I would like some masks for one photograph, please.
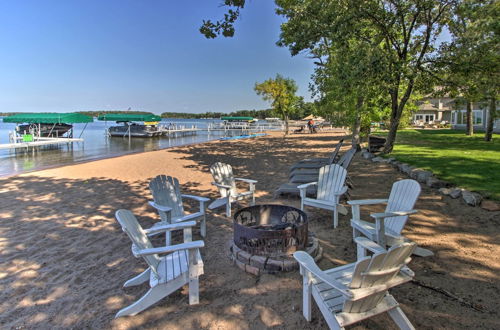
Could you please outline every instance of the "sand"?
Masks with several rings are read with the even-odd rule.
[[[326,324],[317,307],[313,307],[313,320],[309,323],[303,318],[301,308],[301,278],[297,272],[256,277],[242,272],[227,258],[226,243],[232,236],[231,221],[224,216],[223,209],[209,212],[206,245],[202,252],[205,263],[205,274],[200,279],[200,305],[189,306],[185,287],[137,316],[114,319],[116,311],[141,297],[147,290],[147,285],[123,289],[122,284],[145,268],[145,263],[131,255],[129,240],[114,220],[114,212],[122,207],[132,210],[146,228],[159,219],[147,202],[151,197],[147,187],[149,179],[159,174],[175,175],[182,183],[184,192],[212,198],[217,197],[208,169],[214,161],[232,163],[236,176],[257,179],[257,202],[275,202],[299,207],[299,199],[283,197],[273,200],[272,193],[287,177],[288,167],[297,160],[308,157],[325,157],[340,136],[331,133],[295,135],[287,139],[275,134],[264,138],[208,143],[125,156],[52,169],[0,179],[0,327],[4,329],[110,328],[221,329],[327,329]],[[426,258],[415,257],[411,264],[419,282],[442,290],[439,292],[410,282],[391,291],[416,328],[482,329],[500,329],[498,309],[500,294],[500,213],[465,206],[463,202],[445,197],[424,186],[416,208],[421,211],[411,218],[403,233],[419,244],[435,252],[435,256]],[[316,233],[325,252],[319,267],[329,268],[355,261],[355,247],[351,239],[350,216],[340,216],[340,227],[332,229],[330,212],[307,207],[311,230]],[[352,199],[387,197],[393,182],[405,177],[388,165],[370,162],[356,155],[350,170],[353,182]],[[396,326],[385,314],[357,324],[354,329],[392,329]],[[381,207],[365,211],[382,211]],[[443,294],[443,289],[455,298]]]

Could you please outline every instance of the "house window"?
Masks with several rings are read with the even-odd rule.
[[[433,122],[434,120],[434,115],[432,114],[428,114],[430,115],[425,115],[425,122],[427,123],[429,122]]]
[[[474,110],[473,113],[473,124],[476,125],[480,125],[482,124],[483,116],[483,111],[481,110]]]
[[[423,120],[423,115],[417,114],[416,116],[415,114],[415,119],[416,121],[420,121]]]

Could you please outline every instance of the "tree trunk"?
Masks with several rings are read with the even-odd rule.
[[[399,122],[401,115],[399,112],[398,99],[398,95],[396,90],[395,92],[391,93],[391,105],[392,111],[391,109],[390,126],[389,131],[386,142],[384,146],[383,153],[387,154],[392,152],[396,137],[398,126],[399,128]]]
[[[468,100],[467,99],[466,118],[466,135],[471,136],[473,135],[473,119],[472,102]]]
[[[289,134],[289,120],[288,115],[285,114],[284,116],[285,122],[285,136]]]
[[[364,97],[358,97],[358,99],[356,107],[356,113],[352,131],[352,147],[356,147],[357,150],[361,149],[360,148],[360,141],[361,119],[361,109],[363,105],[364,101]]]
[[[490,101],[487,126],[485,133],[485,141],[489,141],[488,142],[492,141],[492,136],[493,128],[496,117],[496,98],[491,96]]]

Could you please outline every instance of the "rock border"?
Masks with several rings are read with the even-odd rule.
[[[385,163],[391,165],[402,173],[422,184],[426,184],[428,187],[436,189],[443,195],[445,195],[455,199],[461,197],[465,204],[473,207],[480,206],[484,209],[490,211],[500,211],[500,204],[493,201],[485,201],[484,206],[483,205],[483,196],[476,192],[472,192],[459,187],[452,187],[451,183],[439,179],[430,171],[414,167],[408,164],[397,161],[395,158],[383,158],[372,153],[366,149],[362,149],[361,156],[365,159],[370,160],[375,163]]]

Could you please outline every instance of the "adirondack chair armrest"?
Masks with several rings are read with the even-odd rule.
[[[361,247],[374,253],[382,253],[387,251],[382,247],[381,246],[365,237],[356,237],[354,240],[355,242],[358,246],[358,248]]]
[[[186,228],[190,228],[196,226],[196,221],[184,221],[186,222],[181,222],[173,224],[158,225],[154,227],[147,229],[143,231],[148,235],[153,235],[169,231],[185,229]]]
[[[200,240],[189,242],[179,244],[166,246],[162,247],[146,249],[138,250],[137,252],[137,256],[145,256],[155,254],[164,254],[173,252],[181,250],[198,249],[204,247],[204,241]]]
[[[228,185],[220,184],[216,182],[212,182],[212,185],[214,185],[220,188],[231,189],[232,187]]]
[[[376,204],[387,203],[388,201],[388,199],[373,199],[371,200],[353,200],[346,202],[350,205],[371,205]]]
[[[310,186],[315,185],[317,185],[317,182],[310,182],[312,183],[308,183],[297,186],[297,188],[301,190],[306,189]]]
[[[166,212],[170,213],[172,210],[172,208],[165,206],[160,205],[154,202],[155,201],[150,201],[149,204],[156,209],[160,211]]]
[[[298,262],[301,268],[303,268],[310,272],[316,277],[337,290],[345,296],[345,297],[350,298],[354,297],[352,293],[350,288],[329,276],[323,271],[319,268],[312,257],[307,253],[303,251],[296,251],[293,255]]]
[[[411,210],[407,211],[395,211],[391,212],[375,213],[371,213],[370,216],[376,219],[379,218],[384,218],[400,216],[408,215],[413,214],[419,212],[416,210]]]
[[[195,200],[201,202],[199,203],[204,203],[210,201],[210,199],[208,198],[192,195],[184,194],[180,195],[184,198],[194,199]]]
[[[259,182],[256,180],[241,178],[234,178],[234,180],[242,181],[250,184],[255,184]]]

